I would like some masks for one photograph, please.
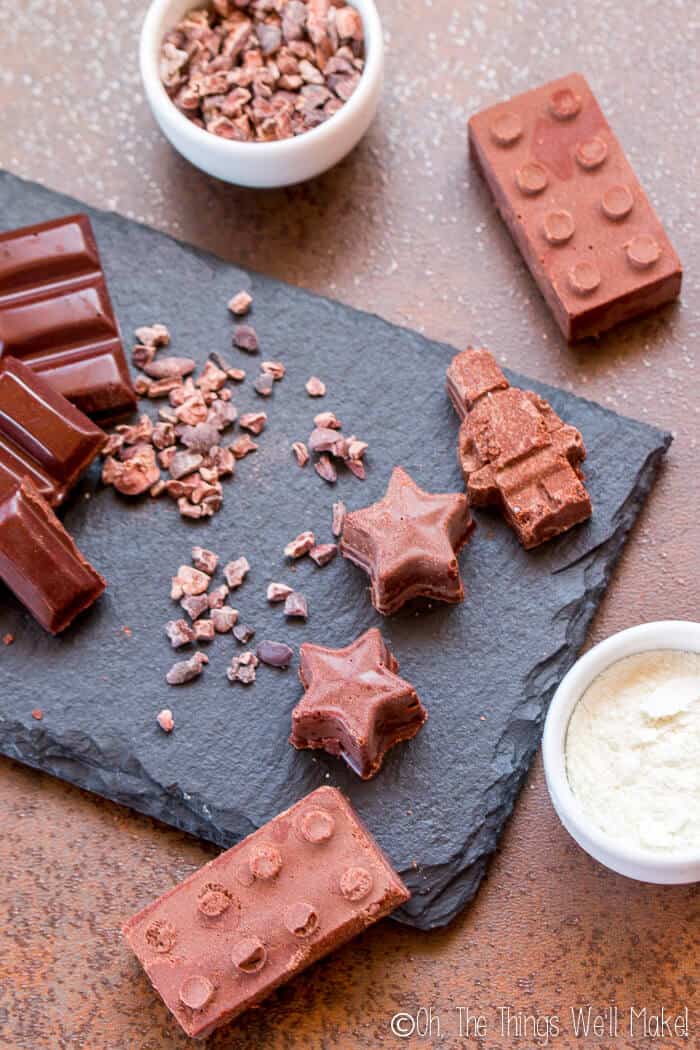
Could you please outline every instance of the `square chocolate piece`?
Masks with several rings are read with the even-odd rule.
[[[198,871],[126,922],[122,934],[141,962],[153,986],[188,1035],[201,1038],[269,995],[273,990],[404,903],[410,895],[343,795],[334,788],[321,787]]]
[[[469,120],[469,138],[472,155],[490,188],[499,211],[566,338],[572,341],[594,335],[679,297],[682,275],[680,261],[583,75],[572,74],[477,113]]]

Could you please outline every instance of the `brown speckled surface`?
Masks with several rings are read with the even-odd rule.
[[[677,441],[593,627],[592,641],[645,619],[698,616],[697,559],[700,539],[697,455],[700,383],[693,355],[699,332],[697,201],[697,12],[690,3],[656,4],[516,2],[454,4],[448,0],[383,0],[388,66],[382,113],[364,143],[341,167],[309,186],[265,194],[236,190],[208,180],[174,155],[155,129],[141,96],[134,55],[143,0],[116,3],[57,0],[16,5],[0,0],[0,163],[12,171],[158,226],[234,259],[458,344],[487,342],[509,365],[673,430]],[[498,1006],[564,1016],[555,1048],[700,1046],[700,899],[696,888],[653,888],[618,878],[590,861],[557,825],[537,763],[476,903],[447,931],[427,936],[385,923],[277,994],[267,1007],[209,1040],[216,1050],[351,1050],[387,1046],[477,1046],[459,1039],[455,1007],[468,1005],[487,1016],[488,1033],[480,1048],[534,1045],[499,1033]],[[122,919],[210,857],[213,851],[184,836],[4,760],[0,796],[0,1044],[14,1050],[159,1050],[185,1046],[116,934]],[[574,68],[585,71],[687,267],[682,304],[606,337],[599,345],[567,349],[466,157],[464,123],[472,110]],[[691,1040],[575,1039],[567,1012],[572,1005],[689,1006]],[[440,1016],[440,1037],[397,1039],[388,1028],[394,1012],[433,1006]]]

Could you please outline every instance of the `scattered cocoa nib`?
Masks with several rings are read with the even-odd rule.
[[[267,416],[265,412],[251,412],[243,414],[240,418],[239,423],[241,428],[249,431],[253,434],[257,436],[264,430],[267,422]]]
[[[206,363],[200,375],[195,381],[195,385],[202,391],[211,393],[220,391],[223,387],[227,380],[227,376],[226,371],[219,368],[213,361],[209,360]]]
[[[276,603],[284,601],[292,592],[293,588],[285,584],[276,582],[272,582],[268,584],[266,595],[269,603]]]
[[[214,0],[212,8],[191,11],[163,38],[159,63],[160,78],[175,106],[196,125],[224,138],[251,142],[288,138],[313,128],[336,112],[355,90],[364,66],[363,22],[358,10],[339,0]],[[238,314],[237,300],[248,293],[242,292],[231,301],[230,308]],[[323,93],[320,97],[308,95],[309,87]]]
[[[287,598],[285,602],[284,609],[285,616],[292,618],[299,618],[304,620],[308,620],[308,606],[305,597],[299,593],[293,591]]]
[[[226,429],[236,421],[237,415],[237,411],[234,405],[229,401],[218,399],[210,406],[206,422],[220,432]]]
[[[330,452],[334,455],[343,458],[346,450],[346,439],[343,438],[336,429],[316,427],[309,436],[308,446],[312,452]]]
[[[280,381],[286,373],[285,367],[281,362],[275,361],[263,361],[261,365],[261,371],[271,376],[274,381]]]
[[[204,666],[209,662],[206,654],[199,652],[195,652],[190,659],[175,663],[166,674],[166,680],[168,684],[175,686],[184,684],[198,677],[202,672]]]
[[[254,387],[255,391],[261,396],[268,397],[272,394],[274,383],[274,378],[268,373],[262,372],[255,378]]]
[[[193,621],[199,619],[202,613],[210,608],[209,597],[204,593],[199,595],[187,595],[180,600],[180,605]]]
[[[169,733],[173,730],[175,724],[171,709],[162,709],[156,717],[157,723],[164,732]]]
[[[132,348],[131,355],[131,359],[134,367],[143,370],[145,366],[154,360],[156,353],[156,348],[153,346],[146,346],[138,344]],[[148,385],[147,383],[144,392]]]
[[[310,397],[323,397],[326,393],[326,386],[317,376],[311,376],[305,385],[305,388]]]
[[[258,446],[247,434],[243,434],[235,439],[231,446],[231,451],[236,459],[244,458],[248,454],[257,450]]]
[[[194,371],[196,364],[193,359],[185,357],[171,356],[167,357],[157,357],[140,366],[147,376],[155,380],[185,377]]]
[[[314,469],[321,478],[327,482],[332,484],[337,481],[337,471],[327,453],[322,453],[314,464]]]
[[[148,326],[143,326],[135,330],[134,334],[139,343],[147,347],[158,348],[170,344],[170,334],[168,329],[165,325],[158,323]]]
[[[296,559],[308,553],[315,545],[315,537],[313,531],[306,531],[301,533],[286,545],[284,549],[284,553],[288,558]]]
[[[31,714],[32,718],[39,721],[43,719],[43,711],[37,708],[32,710]]]
[[[193,628],[195,637],[198,642],[205,641],[210,641],[214,639],[215,631],[214,623],[212,619],[198,619],[193,624]]]
[[[151,442],[156,449],[162,450],[175,444],[176,438],[175,429],[172,423],[160,421],[154,426],[151,438]]]
[[[252,651],[246,651],[233,657],[230,666],[227,670],[227,676],[230,682],[237,682],[241,684],[248,685],[254,682],[256,677],[256,668],[259,662],[257,657]]]
[[[314,423],[316,428],[338,430],[342,429],[342,424],[337,418],[333,412],[328,411],[317,414],[314,418]]]
[[[347,459],[346,464],[348,468],[354,476],[361,480],[364,480],[366,476],[366,471],[364,463],[360,460]]]
[[[178,421],[175,412],[169,407],[161,407],[158,411],[158,416],[160,420],[175,425]]]
[[[195,638],[195,631],[182,619],[168,621],[164,627],[172,648],[177,649],[191,643]]]
[[[210,583],[210,576],[196,568],[186,565],[181,565],[176,576],[172,577],[171,598],[178,601],[184,596],[200,595],[207,591]]]
[[[194,504],[185,497],[180,497],[177,501],[178,511],[182,517],[196,520],[206,516],[205,507],[201,504]]]
[[[343,501],[338,501],[333,503],[332,512],[332,532],[335,537],[340,537],[342,533],[346,514],[346,507]]]
[[[181,451],[175,453],[170,461],[168,468],[171,475],[175,480],[179,480],[195,472],[201,466],[203,459],[202,455],[188,451]]]
[[[242,316],[248,313],[252,302],[252,297],[247,291],[243,290],[232,297],[228,304],[229,309],[235,316]]]
[[[205,573],[211,577],[215,573],[219,559],[217,554],[207,549],[200,546],[193,546],[191,554],[193,565],[199,570]]]
[[[210,609],[219,609],[223,607],[229,595],[229,588],[226,584],[222,584],[217,587],[212,589],[208,595],[208,604]]]
[[[292,450],[296,458],[298,465],[301,467],[305,466],[309,459],[309,453],[305,444],[301,441],[297,441],[292,444]]]
[[[185,425],[177,427],[178,440],[191,452],[198,453],[204,455],[208,454],[211,448],[218,445],[220,439],[219,430],[208,421],[191,426]]]
[[[133,446],[134,454],[124,461],[117,460],[109,455],[103,464],[102,475],[103,484],[111,485],[124,495],[135,496],[143,494],[160,479],[160,470],[156,462],[155,453],[152,447],[145,445],[141,446]]]
[[[3,637],[2,641],[5,646],[9,646],[12,645],[15,639],[14,635],[10,633],[6,633]]]
[[[250,565],[245,557],[241,557],[231,561],[224,567],[223,571],[224,577],[230,589],[234,589],[240,586],[245,578],[250,569]]]
[[[244,624],[236,624],[233,628],[233,634],[237,641],[245,645],[254,636],[255,630],[251,626]]]
[[[259,348],[259,343],[256,331],[251,325],[242,324],[235,327],[233,335],[233,345],[236,347],[249,353],[256,353]]]
[[[337,544],[330,543],[313,546],[309,552],[309,557],[320,567],[324,566],[334,559],[338,550]]]
[[[211,609],[211,619],[216,633],[226,633],[232,630],[233,626],[237,623],[238,615],[237,610],[229,606],[222,606],[224,607]]]
[[[270,666],[281,668],[287,668],[293,656],[293,651],[287,644],[268,640],[263,640],[256,646],[256,654],[259,661]]]
[[[157,458],[158,462],[164,469],[168,470],[177,452],[176,445],[168,446],[159,451]]]

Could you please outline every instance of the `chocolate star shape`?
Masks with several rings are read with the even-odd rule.
[[[299,675],[306,692],[293,711],[290,743],[296,748],[320,748],[340,757],[363,779],[369,779],[379,771],[385,754],[393,746],[416,735],[428,717],[412,685],[397,675],[398,663],[386,645],[378,629],[371,628],[344,649],[331,649],[307,643],[301,645]]]
[[[385,615],[395,612],[408,600],[420,596],[455,603],[464,599],[464,591],[456,555],[467,542],[474,526],[465,494],[433,494],[423,491],[401,467],[394,469],[385,497],[371,506],[349,513],[345,520],[340,547],[342,554],[370,574],[371,600],[377,611]]]

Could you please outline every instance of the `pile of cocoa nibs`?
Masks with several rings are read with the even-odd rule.
[[[364,37],[362,20],[358,10],[341,0],[213,0],[212,9],[193,9],[165,36],[161,47],[160,78],[176,107],[196,125],[222,138],[241,141],[271,141],[290,138],[319,126],[339,111],[358,86],[364,66]]]

